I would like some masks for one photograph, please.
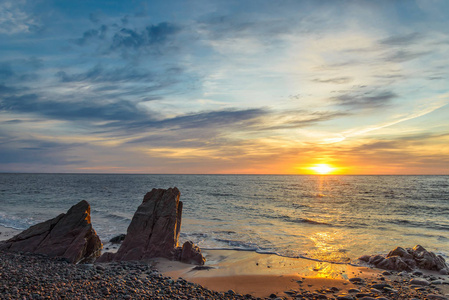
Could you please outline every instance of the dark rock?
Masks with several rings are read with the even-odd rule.
[[[408,248],[406,249],[398,247],[391,251],[389,253],[386,257],[380,255],[370,256],[363,256],[358,259],[365,261],[379,268],[383,269],[399,271],[411,271],[416,268],[438,271],[442,274],[449,272],[449,267],[446,263],[443,257],[432,252],[427,251],[424,247],[417,245],[412,249]]]
[[[398,256],[402,258],[409,259],[413,258],[413,256],[407,252],[408,251],[401,247],[396,247],[394,250],[390,251],[387,257]]]
[[[361,278],[357,277],[353,278],[351,278],[348,280],[352,283],[361,283],[365,281]]]
[[[426,280],[421,278],[414,278],[410,280],[409,283],[411,285],[427,286],[431,284]]]
[[[59,257],[64,258],[73,263],[93,259],[99,255],[102,248],[102,244],[91,223],[90,212],[90,206],[87,201],[83,200],[69,209],[66,214],[61,214],[54,218],[30,227],[21,233],[4,242],[0,243],[0,249],[18,252],[38,253],[47,255],[51,257]]]
[[[364,255],[358,258],[358,259],[362,261],[369,262],[369,259],[372,257],[368,255]]]
[[[183,204],[179,201],[180,195],[179,191],[176,187],[167,189],[154,189],[145,195],[142,203],[138,208],[127,230],[127,233],[119,249],[116,254],[108,253],[103,254],[98,260],[98,262],[118,261],[127,261],[142,260],[157,257],[162,257],[174,260],[180,260],[187,263],[204,264],[205,260],[201,253],[200,249],[191,242],[186,242],[182,248],[177,246],[181,227],[182,208]]]
[[[429,294],[425,297],[427,297],[427,299],[432,300],[448,300],[449,298],[446,297],[442,295],[433,294]]]
[[[369,260],[368,263],[375,265],[376,265],[384,261],[386,259],[383,256],[379,255],[374,255],[376,256],[372,256]]]
[[[189,241],[188,241],[183,244],[180,258],[179,259],[180,261],[185,263],[203,265],[205,262],[205,258],[202,256],[200,248],[196,246],[193,242]]]
[[[383,269],[401,271],[411,271],[412,269],[407,263],[403,261],[401,257],[397,256],[391,256],[376,264],[375,263],[376,267]]]
[[[335,298],[337,298],[337,300],[353,300],[354,298],[352,296],[348,295],[339,295]]]
[[[392,286],[388,284],[375,284],[371,285],[372,288],[380,290],[387,288],[392,288]]]
[[[419,268],[429,270],[434,270],[438,271],[443,270],[448,270],[449,268],[444,259],[441,255],[436,255],[435,253],[431,252],[428,251],[421,246],[417,245],[412,249],[413,259],[416,261]]]
[[[182,202],[179,201],[180,193],[177,188],[170,188],[168,189],[154,189],[145,195],[142,203],[138,208],[127,230],[126,236],[119,249],[115,255],[102,256],[98,261],[106,261],[111,258],[115,261],[122,261],[139,260],[157,257],[174,258],[175,250],[178,245],[178,241],[181,223],[182,206]]]
[[[117,236],[112,238],[109,242],[116,244],[119,244],[125,239],[126,235],[127,234],[121,234]]]

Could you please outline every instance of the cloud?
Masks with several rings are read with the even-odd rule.
[[[164,44],[172,37],[182,29],[178,26],[168,22],[162,22],[156,25],[150,25],[141,31],[139,31],[127,28],[122,28],[114,34],[110,48],[113,50],[122,48],[123,49],[139,49],[139,48],[155,46]]]
[[[399,63],[408,61],[427,55],[431,53],[430,51],[416,52],[409,51],[403,50],[398,50],[386,56],[385,60],[391,62],[395,62]]]
[[[37,30],[40,26],[40,25],[36,18],[29,14],[26,10],[28,3],[22,0],[17,0],[13,1],[0,1],[0,34],[10,35],[22,33],[28,33]]]
[[[93,83],[106,82],[114,83],[123,82],[128,82],[130,81],[135,82],[144,81],[148,83],[156,81],[158,76],[151,72],[144,70],[138,68],[133,66],[128,66],[105,69],[100,63],[85,72],[80,73],[70,74],[64,71],[59,71],[56,75],[60,80],[62,82],[89,82]],[[173,75],[174,69],[170,68],[165,72]],[[182,69],[178,68],[175,73],[181,73]]]
[[[104,40],[106,36],[108,30],[108,26],[104,25],[102,25],[97,29],[91,29],[84,32],[82,37],[76,40],[75,42],[79,45],[81,46],[86,44],[90,41],[99,39],[100,40]]]
[[[291,111],[273,112],[264,119],[259,123],[253,126],[259,130],[269,130],[288,129],[292,129],[303,128],[315,125],[319,123],[335,119],[336,118],[349,115],[349,113],[345,112],[319,112],[321,111],[312,112],[304,110],[299,111]],[[266,124],[272,124],[267,126]]]
[[[380,44],[390,46],[407,46],[415,44],[422,42],[423,37],[422,34],[415,32],[412,33],[403,35],[396,35],[380,40],[379,41]]]
[[[340,96],[334,97],[332,99],[335,103],[341,106],[348,107],[356,109],[367,108],[375,108],[382,107],[389,104],[392,100],[398,98],[397,94],[391,91],[370,91],[361,93],[357,91],[351,93],[347,93]]]
[[[336,78],[320,79],[314,79],[312,80],[313,82],[324,83],[340,84],[344,84],[352,82],[354,79],[350,77],[334,77]]]
[[[136,105],[127,101],[120,101],[112,103],[95,103],[86,101],[76,102],[66,102],[43,99],[37,94],[25,94],[18,96],[12,95],[8,96],[4,96],[0,103],[0,109],[11,112],[20,113],[26,113],[35,114],[60,120],[88,120],[93,121],[104,120],[132,120],[136,118],[146,118],[149,116],[137,108]]]
[[[2,142],[2,146],[0,148],[0,165],[7,165],[21,163],[36,165],[46,164],[51,165],[74,165],[86,163],[87,161],[69,153],[73,149],[86,146],[86,144],[80,143],[62,143],[37,139],[22,139],[15,137]]]

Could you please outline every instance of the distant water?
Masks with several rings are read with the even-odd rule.
[[[0,174],[0,225],[21,229],[56,216],[84,198],[91,204],[93,226],[104,242],[117,234],[125,233],[133,214],[142,200],[145,193],[156,187],[161,188],[178,187],[184,204],[181,233],[181,240],[192,240],[204,248],[246,249],[262,252],[271,252],[292,257],[302,256],[326,261],[353,262],[362,254],[385,253],[396,246],[411,247],[418,244],[449,257],[449,176],[314,176],[230,175],[131,175],[57,174]]]

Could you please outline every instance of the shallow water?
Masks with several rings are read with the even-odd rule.
[[[420,244],[447,257],[449,253],[449,176],[322,176],[224,175],[105,175],[83,174],[0,174],[0,225],[21,229],[53,217],[85,198],[91,205],[93,226],[103,240],[125,232],[134,212],[146,193],[154,187],[165,188],[176,186],[181,190],[181,199],[184,203],[181,240],[189,239],[205,248],[224,248],[251,249],[261,252],[272,252],[291,257],[303,256],[320,260],[342,262],[354,261],[362,254],[384,253],[396,246],[410,247]]]

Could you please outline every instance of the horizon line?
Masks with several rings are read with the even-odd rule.
[[[259,174],[255,173],[116,173],[82,172],[16,172],[0,171],[0,174],[36,174],[61,175],[195,175],[206,176],[210,175],[235,176],[449,176],[449,172],[448,174],[296,174],[266,173]]]

